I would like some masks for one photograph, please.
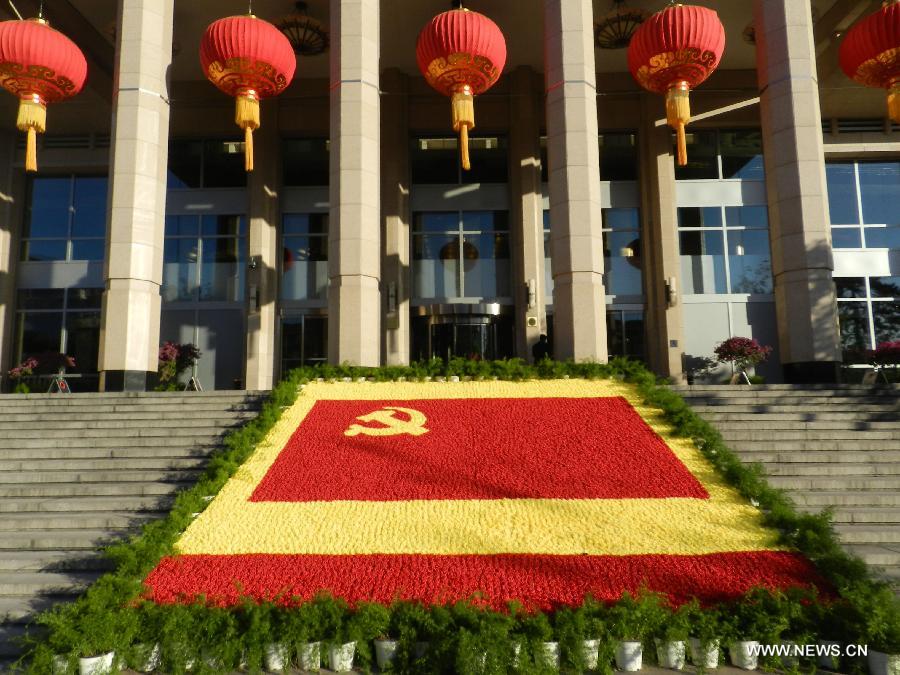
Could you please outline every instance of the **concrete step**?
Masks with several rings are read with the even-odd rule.
[[[0,419],[7,414],[41,414],[59,419],[69,416],[76,416],[83,412],[94,415],[104,412],[131,414],[138,413],[175,413],[182,410],[182,418],[193,412],[202,412],[237,413],[258,411],[260,407],[258,403],[237,402],[224,405],[213,402],[191,403],[180,403],[176,401],[165,403],[150,402],[137,405],[129,403],[112,403],[108,405],[86,404],[60,404],[52,406],[18,406],[0,407]]]
[[[82,592],[101,575],[97,572],[0,572],[0,597],[18,597],[42,594],[74,594]]]
[[[843,476],[847,477],[900,476],[900,463],[892,462],[877,464],[854,463],[850,462],[842,463],[832,462],[830,463],[779,463],[767,464],[765,468],[768,475],[773,476]]]
[[[22,497],[0,500],[0,514],[28,513],[107,512],[129,513],[140,512],[154,512],[168,509],[174,500],[174,495],[167,494],[146,496],[136,495],[117,496],[29,497]]]
[[[138,446],[115,448],[86,447],[78,448],[42,448],[38,454],[33,449],[25,448],[5,449],[0,454],[0,459],[9,460],[17,460],[28,459],[37,457],[42,460],[49,460],[108,459],[112,458],[133,459],[158,459],[164,462],[166,458],[177,459],[207,458],[215,449],[207,445],[197,447],[194,443],[187,445],[155,446]]]
[[[791,431],[779,428],[770,429],[763,423],[759,425],[735,429],[728,425],[719,428],[720,432],[725,440],[749,440],[768,441],[775,440],[782,441],[799,440],[811,441],[815,440],[830,441],[845,440],[857,443],[873,440],[895,440],[895,448],[900,450],[900,429],[856,430],[852,429],[834,430],[812,430],[804,429]]]
[[[770,476],[769,481],[773,486],[790,490],[802,490],[846,491],[865,490],[874,491],[881,490],[900,491],[900,476],[884,477],[811,477],[779,476]]]
[[[196,433],[179,430],[168,435],[157,433],[145,433],[136,431],[131,434],[103,435],[96,437],[84,437],[80,434],[67,432],[64,436],[54,438],[52,431],[48,437],[0,439],[0,456],[3,449],[30,448],[65,448],[98,447],[116,448],[125,447],[165,447],[173,444],[181,446],[212,445],[220,441],[224,433],[210,433],[204,430]],[[160,432],[155,428],[153,432]]]
[[[773,433],[768,440],[738,439],[725,440],[728,446],[738,452],[763,450],[768,451],[801,451],[810,452],[833,451],[855,452],[876,451],[893,451],[900,450],[900,441],[892,439],[876,439],[854,440],[847,439],[835,440],[779,440],[778,435]]]
[[[154,481],[139,483],[107,483],[95,482],[37,483],[6,485],[0,484],[0,498],[97,496],[147,496],[168,495],[178,490],[190,487],[195,481],[176,481],[170,482]]]
[[[45,513],[6,513],[0,521],[0,536],[4,536],[9,532],[47,531],[51,530],[84,528],[93,529],[113,529],[136,528],[142,524],[164,516],[165,512],[122,513],[98,511],[89,512]]]
[[[818,511],[830,506],[839,507],[875,507],[900,508],[900,490],[867,490],[863,488],[828,491],[812,490],[808,489],[796,489],[790,493],[791,498],[800,506],[813,507]],[[770,479],[773,483],[778,479]]]
[[[833,522],[838,523],[894,524],[895,526],[900,525],[900,509],[884,507],[869,507],[865,506],[855,507],[842,506],[835,509],[833,513]],[[823,509],[817,507],[801,506],[799,510],[809,513],[817,513]]]
[[[46,532],[16,532],[6,533],[0,539],[0,557],[5,550],[15,551],[29,550],[38,551],[66,549],[76,551],[95,551],[107,543],[122,537],[130,528],[125,527],[117,529],[112,528],[98,529],[79,529],[57,530]]]
[[[900,450],[846,451],[817,450],[799,451],[758,450],[753,447],[748,448],[745,446],[736,451],[743,461],[769,464],[778,463],[784,464],[809,463],[879,464],[884,463],[889,464],[900,463]]]
[[[863,559],[867,564],[885,567],[893,567],[900,566],[900,551],[882,545],[874,544],[848,544],[846,548],[851,552]]]
[[[46,431],[59,432],[76,432],[80,435],[94,436],[112,432],[116,433],[136,429],[144,430],[156,426],[161,420],[151,415],[146,419],[109,419],[106,415],[99,414],[92,418],[82,415],[77,415],[77,419],[46,420],[37,416],[32,420],[11,420],[4,416],[2,422],[3,428],[11,436],[26,438],[35,437],[33,433]],[[238,425],[254,415],[252,413],[240,413],[226,417],[220,414],[201,417],[191,416],[191,428],[207,430],[212,433]],[[184,413],[179,416],[172,415],[169,420],[184,420]]]
[[[0,459],[0,481],[5,472],[16,472],[73,471],[77,472],[113,470],[169,470],[192,469],[202,467],[206,462],[206,458],[202,457],[188,458],[99,458],[58,459],[41,457],[31,460],[10,460]]]
[[[719,405],[708,402],[689,401],[693,409],[699,414],[720,412],[726,409],[731,413],[753,414],[810,413],[824,413],[832,411],[832,406],[826,403],[808,403],[801,401],[789,401],[777,404],[750,400],[734,403],[726,401]],[[843,410],[869,414],[892,414],[898,409],[895,404],[890,406],[879,404],[850,401],[844,404],[834,406],[834,411],[839,412]]]
[[[762,430],[774,431],[778,430],[795,431],[850,431],[854,432],[879,431],[895,431],[898,425],[896,421],[827,420],[817,421],[806,421],[775,419],[770,419],[768,415],[760,414],[753,416],[743,415],[741,420],[725,419],[721,416],[706,413],[702,416],[708,421],[727,431]]]
[[[211,390],[200,392],[188,391],[178,392],[79,392],[67,395],[41,393],[21,394],[8,394],[3,396],[1,406],[48,404],[71,403],[82,404],[116,402],[122,401],[140,404],[148,401],[161,402],[170,401],[225,402],[232,400],[265,400],[269,394],[269,391],[237,390]]]
[[[90,553],[86,555],[82,552],[74,552],[69,550],[17,551],[6,550],[0,553],[0,572],[37,571],[107,571],[113,568],[113,563],[100,555]]]
[[[835,530],[842,540],[847,543],[860,544],[873,544],[890,546],[900,544],[900,528],[893,524],[836,524]]]
[[[16,471],[0,471],[0,486],[26,485],[25,480],[30,484],[47,483],[134,483],[188,481],[197,478],[202,471],[198,469],[178,469],[174,470],[158,469],[124,470],[93,470],[83,471],[52,471],[54,470],[28,472],[26,476]]]

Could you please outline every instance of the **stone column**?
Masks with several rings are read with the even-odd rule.
[[[534,86],[535,74],[531,67],[521,66],[510,74],[510,166],[511,216],[510,229],[513,264],[513,294],[516,306],[517,353],[521,358],[531,359],[531,348],[538,340],[540,334],[546,332],[546,307],[544,281],[544,243],[539,134],[539,98]]]
[[[15,165],[16,134],[10,130],[0,134],[0,375],[0,379],[5,385],[5,373],[16,364],[14,332],[16,295],[16,271],[20,248],[20,237],[23,227],[25,190],[24,180],[19,178],[22,174]]]
[[[102,304],[99,362],[101,390],[145,390],[148,376],[157,370],[161,305],[160,290],[162,271],[169,117],[167,70],[171,62],[171,52],[174,0],[120,0],[118,10],[115,82],[110,160],[110,195],[104,275],[106,283]]]
[[[382,206],[384,217],[383,302],[384,312],[384,363],[388,365],[404,365],[410,362],[410,266],[409,195],[410,191],[408,113],[408,77],[399,70],[389,69],[382,74],[383,108],[381,124],[382,154]]]
[[[278,190],[280,185],[281,161],[278,121],[278,99],[270,99],[261,104],[261,126],[254,134],[255,153],[260,160],[248,177],[249,219],[248,253],[249,267],[247,275],[248,299],[246,349],[245,389],[268,390],[273,386],[275,363],[276,306],[278,264],[277,235],[280,215]]]
[[[328,321],[329,362],[367,366],[379,366],[381,353],[380,298],[380,188],[379,0],[330,0],[330,18],[332,27],[330,124],[331,132]]]
[[[683,369],[683,315],[681,297],[680,263],[677,218],[675,174],[671,132],[662,115],[659,97],[642,93],[639,142],[641,173],[642,232],[641,241],[643,283],[646,301],[645,316],[645,342],[647,349],[648,364],[655,373],[680,379]],[[674,279],[674,292],[667,290]]]
[[[835,293],[832,278],[833,267],[815,50],[810,4],[791,0],[753,0],[757,40],[757,64],[761,98],[761,115],[770,224],[772,262],[780,354],[786,383],[835,382],[841,357]]]
[[[603,259],[597,111],[592,0],[544,0],[545,24],[545,68],[550,197],[551,238],[554,285],[554,352],[557,359],[607,361],[605,294],[603,282]]]

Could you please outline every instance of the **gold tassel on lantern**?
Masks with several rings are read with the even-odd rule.
[[[26,172],[37,172],[36,134],[46,132],[46,105],[36,93],[27,98],[20,100],[18,111],[17,126],[19,130],[27,133],[26,152]]]
[[[254,167],[253,131],[260,127],[260,109],[258,96],[255,91],[249,90],[239,95],[236,99],[235,123],[245,132],[245,168],[246,172],[252,172]]]
[[[888,90],[888,105],[889,115],[893,122],[900,124],[900,80],[896,80]]]
[[[475,127],[474,108],[474,97],[471,87],[465,85],[453,93],[451,101],[452,107],[452,122],[453,130],[459,134],[461,165],[464,170],[470,170],[470,166],[468,142],[468,130]]]
[[[677,131],[677,160],[678,166],[685,166],[687,162],[687,153],[685,127],[690,122],[691,116],[689,97],[690,89],[687,81],[682,81],[675,84],[668,89],[666,97],[666,107],[668,124]]]

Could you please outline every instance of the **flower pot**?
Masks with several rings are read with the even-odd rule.
[[[522,642],[519,640],[514,640],[511,642],[512,652],[512,659],[511,663],[512,667],[518,669],[521,665],[521,658]]]
[[[426,641],[419,641],[414,644],[413,653],[414,659],[420,659],[424,657],[427,653],[430,647],[430,643]]]
[[[352,670],[352,666],[355,653],[356,641],[337,645],[333,645],[329,647],[329,662],[331,670],[338,672],[348,672]]]
[[[374,641],[376,655],[376,661],[380,670],[384,670],[388,664],[392,664],[395,659],[398,646],[398,641],[386,639]]]
[[[781,645],[785,648],[785,653],[781,657],[782,666],[787,670],[795,669],[799,664],[799,658],[795,655],[794,650],[796,643],[792,641],[781,641]]]
[[[51,666],[52,674],[55,675],[67,675],[69,672],[69,656],[58,654],[52,656]]]
[[[660,667],[677,670],[683,670],[685,663],[685,645],[684,641],[665,641],[655,640],[658,662]]]
[[[320,642],[311,642],[298,647],[298,663],[300,671],[309,671],[318,672],[321,667],[321,655]]]
[[[616,666],[618,670],[629,672],[639,671],[642,666],[642,643],[638,641],[622,641],[617,644],[615,656]]]
[[[79,658],[79,671],[80,675],[107,675],[113,672],[115,657],[115,652],[108,652],[108,653],[93,657],[85,657]]]
[[[535,657],[537,664],[551,669],[558,670],[560,663],[560,651],[558,642],[541,642],[536,650]]]
[[[132,667],[135,671],[142,673],[149,673],[158,669],[161,664],[161,650],[159,644],[137,644],[134,648],[134,657]]]
[[[900,654],[890,654],[870,649],[867,656],[870,675],[900,675]]]
[[[758,656],[759,642],[755,641],[738,641],[729,645],[729,652],[731,663],[736,667],[746,670],[756,670],[758,663]]]
[[[701,640],[694,638],[690,638],[689,642],[690,644],[691,658],[693,665],[706,669],[717,669],[719,662],[719,640],[715,640],[704,646]]]
[[[267,671],[276,672],[280,672],[285,670],[289,667],[290,657],[288,646],[282,643],[270,643],[265,646],[264,657],[264,663]]]
[[[841,643],[834,641],[828,641],[820,640],[818,643],[819,649],[817,657],[817,663],[818,667],[830,670],[839,670],[839,657],[841,649]]]
[[[582,656],[586,670],[594,670],[598,668],[599,662],[599,652],[600,640],[593,639],[591,640],[584,640],[582,646]]]

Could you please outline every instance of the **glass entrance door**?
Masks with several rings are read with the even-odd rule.
[[[496,326],[492,323],[446,323],[431,325],[431,340],[432,356],[446,359],[457,357],[476,359],[494,359],[496,352]]]

